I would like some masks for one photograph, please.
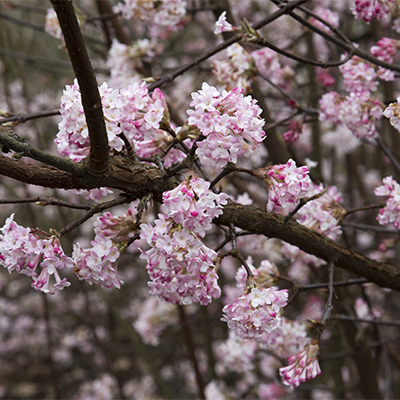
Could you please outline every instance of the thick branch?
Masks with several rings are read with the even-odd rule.
[[[261,234],[273,238],[278,238],[298,247],[307,253],[312,254],[328,262],[334,261],[337,266],[364,277],[381,286],[400,291],[400,269],[392,265],[384,263],[379,263],[349,249],[340,244],[335,242],[328,238],[293,221],[289,221],[285,224],[283,216],[271,213],[254,206],[246,206],[235,203],[230,203],[224,207],[224,214],[214,222],[228,226],[232,223],[237,227],[257,234]]]
[[[96,79],[84,42],[71,0],[51,0],[59,21],[63,34],[70,59],[80,87],[82,99],[82,103],[84,110],[90,138],[90,152],[88,158],[84,160],[87,164],[89,173],[98,176],[105,174],[109,165],[109,150],[107,133],[103,113],[101,100]]]
[[[38,166],[26,163],[0,154],[0,174],[28,184],[36,185],[44,187],[66,189],[90,189],[102,187],[107,187],[121,190],[137,198],[141,198],[147,194],[152,194],[157,201],[161,201],[163,191],[172,190],[177,184],[174,178],[165,177],[161,170],[155,167],[137,162],[129,164],[127,160],[116,160],[112,163],[106,176],[101,177],[97,177],[85,175],[79,177],[71,173],[54,168]]]

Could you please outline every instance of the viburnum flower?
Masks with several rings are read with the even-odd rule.
[[[59,239],[54,235],[35,229],[25,228],[17,224],[14,220],[14,213],[6,221],[4,226],[0,230],[2,234],[0,236],[0,264],[4,266],[10,273],[15,269],[17,273],[25,274],[33,278],[32,287],[37,290],[50,294],[54,294],[56,290],[60,290],[71,285],[66,278],[61,279],[57,270],[62,270],[66,267],[72,268],[73,262],[71,258],[66,256],[61,247]],[[52,275],[56,282],[51,285],[50,281]],[[37,272],[40,265],[40,273]]]
[[[257,178],[264,181],[268,189],[268,194],[267,211],[270,212],[272,211],[279,212],[289,204],[296,204],[303,197],[307,196],[311,182],[311,181],[308,175],[309,171],[307,166],[297,167],[295,162],[290,158],[286,164],[280,164],[258,169],[252,172]]]
[[[102,216],[98,217],[94,225],[94,231],[96,236],[100,236],[107,239],[117,239],[120,241],[126,241],[136,233],[138,229],[136,222],[137,206],[139,203],[139,199],[130,204],[127,210],[122,217],[116,216],[109,211],[105,212]]]
[[[346,89],[350,92],[356,92],[364,94],[376,90],[378,83],[376,79],[377,75],[374,68],[358,56],[354,56],[348,61],[340,66],[339,69],[343,76]]]
[[[46,33],[57,39],[64,41],[63,35],[60,27],[56,12],[55,12],[53,8],[52,8],[47,9],[47,10],[45,22],[45,27],[44,29]]]
[[[272,286],[268,288],[264,288],[257,284],[254,279],[249,279],[246,289],[242,295],[231,304],[224,306],[223,311],[224,314],[221,320],[227,322],[229,328],[233,330],[237,335],[243,338],[248,338],[259,337],[265,332],[269,333],[279,326],[280,318],[279,314],[281,307],[287,306],[288,292],[286,289],[280,290],[276,287]]]
[[[217,168],[225,166],[227,162],[236,162],[239,156],[249,157],[264,139],[266,133],[261,129],[265,121],[260,118],[261,110],[254,99],[249,96],[243,96],[243,89],[235,88],[228,92],[224,90],[221,94],[215,87],[203,83],[202,90],[192,94],[192,100],[190,104],[196,110],[188,110],[188,125],[196,127],[205,138],[204,140],[197,142],[197,148],[196,153],[199,157],[212,159]]]
[[[387,201],[385,206],[380,210],[378,215],[376,219],[378,220],[379,224],[384,225],[393,224],[394,228],[398,229],[400,226],[400,185],[394,180],[392,176],[389,176],[383,179],[383,185],[376,188],[374,192],[376,196],[387,196]]]
[[[293,120],[289,125],[289,130],[283,133],[283,137],[286,142],[292,143],[296,141],[299,137],[303,130],[303,122],[300,120]]]
[[[368,23],[371,22],[372,18],[376,18],[380,20],[388,14],[390,10],[390,4],[394,4],[394,0],[355,0],[355,8],[352,9],[354,15],[356,19],[361,19]]]
[[[367,92],[351,93],[347,96],[343,96],[335,92],[330,92],[323,95],[320,100],[320,109],[319,120],[326,122],[330,122],[339,125],[346,125],[357,138],[363,138],[372,139],[376,138],[377,134],[375,122],[381,118],[383,106],[380,101],[370,98]]]
[[[74,267],[74,271],[80,280],[86,280],[90,285],[94,283],[102,287],[108,288],[115,287],[119,289],[123,282],[119,278],[117,271],[117,261],[120,255],[118,248],[113,243],[111,239],[107,239],[97,236],[91,243],[93,247],[91,248],[83,249],[79,243],[74,244],[73,255]]]
[[[316,6],[314,10],[313,11],[316,15],[320,17],[325,21],[331,24],[333,27],[338,28],[339,24],[340,18],[338,13],[333,11],[328,8],[321,6]],[[311,18],[310,21],[313,25],[326,32],[330,33],[331,31],[327,26],[318,20],[314,18]]]
[[[383,111],[383,115],[390,120],[390,124],[396,129],[400,132],[400,118],[399,120],[400,112],[400,95],[397,99],[396,103],[392,103]]]
[[[341,200],[341,196],[336,187],[330,185],[327,189],[325,194],[318,198],[305,204],[296,214],[298,222],[325,235],[334,240],[342,233],[341,229],[339,225],[341,218],[343,218],[345,211],[339,204]],[[317,195],[323,191],[323,185],[313,185],[313,189],[310,188],[309,196]]]
[[[174,189],[163,194],[163,212],[169,217],[173,219],[176,224],[180,224],[185,228],[189,229],[201,237],[205,237],[205,231],[211,229],[212,220],[223,213],[222,206],[226,204],[228,197],[225,193],[215,194],[209,189],[210,183],[200,178],[194,173],[189,173],[185,180]]]
[[[110,149],[120,152],[125,144],[119,136],[122,132],[135,148],[137,142],[157,138],[157,131],[160,127],[160,122],[164,120],[168,123],[169,117],[167,107],[163,93],[157,88],[150,97],[144,83],[140,84],[133,84],[121,90],[111,88],[104,82],[99,88],[103,109]],[[60,112],[62,116],[62,120],[59,125],[59,132],[55,141],[58,150],[61,154],[78,162],[88,155],[90,146],[89,135],[83,108],[78,84],[75,79],[74,85],[66,86],[61,101]]]
[[[117,13],[121,12],[124,19],[132,19],[135,17],[150,27],[150,36],[165,39],[172,33],[182,29],[185,23],[186,7],[187,2],[183,0],[153,1],[152,0],[124,0],[124,3],[118,3],[113,10]]]
[[[283,378],[283,384],[290,386],[292,388],[299,386],[303,382],[310,380],[321,374],[321,372],[317,358],[317,355],[319,351],[319,344],[318,340],[314,339],[308,343],[302,351],[290,357],[288,360],[289,365],[279,369],[280,374]]]
[[[390,38],[384,37],[377,42],[376,45],[371,47],[370,51],[372,55],[381,60],[389,63],[393,62],[395,54],[400,46],[400,41]],[[377,74],[380,79],[387,81],[393,81],[395,78],[394,71],[389,70],[382,67],[378,67]]]
[[[226,21],[226,11],[224,11],[219,17],[215,24],[215,27],[214,34],[218,34],[223,32],[232,31],[236,29],[236,28]]]
[[[209,304],[213,298],[220,298],[221,290],[217,283],[218,277],[215,271],[214,261],[217,257],[217,253],[203,244],[197,235],[187,228],[183,228],[181,224],[176,224],[171,218],[159,213],[159,218],[155,220],[155,227],[148,224],[141,224],[141,238],[146,240],[150,247],[147,251],[142,251],[141,257],[147,260],[146,268],[150,278],[150,293],[160,296],[169,303],[185,305],[198,302],[203,305]]]

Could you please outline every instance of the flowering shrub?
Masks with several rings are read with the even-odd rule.
[[[2,3],[2,40],[11,48],[4,52],[0,90],[0,213],[0,369],[0,398],[149,399],[179,398],[274,399],[299,398],[306,389],[310,398],[366,398],[399,397],[392,326],[398,325],[397,293],[400,289],[398,231],[400,226],[399,145],[400,92],[398,55],[400,24],[398,5],[394,0],[315,1],[311,4],[295,1],[202,2],[150,0],[52,2],[52,10],[11,0]],[[55,59],[69,56],[71,64]],[[333,373],[331,355],[336,357]]]

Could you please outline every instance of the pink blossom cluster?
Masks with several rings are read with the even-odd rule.
[[[325,235],[334,241],[342,232],[339,223],[340,219],[344,216],[345,210],[338,204],[342,200],[341,195],[335,186],[330,186],[324,195],[306,204],[298,211],[297,216],[298,222]],[[323,185],[313,185],[313,189],[309,191],[311,196],[315,195],[323,191]]]
[[[390,124],[396,129],[400,132],[400,95],[397,99],[396,103],[392,103],[383,111],[383,115],[390,120]]]
[[[257,344],[254,340],[244,338],[236,335],[235,331],[231,330],[229,332],[229,338],[225,341],[219,344],[216,349],[216,355],[230,371],[241,373],[245,373],[252,370],[254,366],[252,363],[256,354]]]
[[[338,13],[333,11],[328,8],[319,5],[314,8],[313,12],[323,20],[325,21],[334,27],[337,28],[339,27],[339,15]],[[310,21],[313,25],[320,29],[325,31],[326,32],[330,33],[332,31],[325,24],[318,20],[314,18],[311,18]]]
[[[108,288],[115,287],[119,289],[122,283],[118,275],[117,268],[117,261],[120,255],[118,247],[114,244],[112,240],[96,235],[95,239],[91,242],[92,248],[83,249],[79,243],[74,244],[73,251],[74,271],[80,280],[85,280],[91,285],[94,283],[102,287]]]
[[[175,224],[180,224],[182,227],[187,228],[201,237],[205,237],[205,231],[212,229],[212,220],[223,213],[222,206],[226,204],[229,196],[225,193],[215,194],[209,189],[211,183],[202,179],[193,173],[187,176],[176,188],[163,194],[163,213],[174,220]]]
[[[371,54],[380,60],[390,63],[392,63],[397,50],[400,46],[400,41],[390,38],[384,37],[377,42],[375,46],[372,46],[370,50]],[[387,81],[393,81],[395,78],[394,71],[389,70],[382,67],[378,67],[377,74],[380,79]]]
[[[306,345],[302,351],[290,357],[288,360],[289,365],[285,367],[280,368],[279,372],[283,379],[283,384],[290,386],[292,388],[299,386],[303,382],[316,378],[321,372],[317,358],[317,355],[319,351],[319,344],[318,340],[314,339]]]
[[[144,83],[131,85],[124,89],[119,90],[108,87],[106,82],[99,87],[110,148],[118,151],[122,150],[124,143],[119,134],[123,133],[132,144],[157,137],[157,131],[164,116],[167,111],[167,107],[164,96],[160,90],[156,89],[150,97]],[[78,84],[75,79],[74,85],[66,86],[61,101],[60,111],[62,116],[62,120],[59,125],[59,132],[55,141],[58,151],[63,155],[77,162],[83,159],[89,152],[89,135],[84,113]]]
[[[279,325],[276,329],[269,333],[265,333],[256,340],[261,348],[271,351],[277,357],[282,358],[286,358],[296,353],[302,349],[309,340],[307,337],[307,324],[299,321],[294,321],[284,317],[282,317]]]
[[[296,141],[299,137],[303,130],[303,121],[301,120],[293,120],[289,125],[289,130],[283,133],[283,139],[287,142],[292,143]]]
[[[223,167],[228,162],[236,163],[238,158],[243,156],[248,157],[252,155],[254,151],[265,138],[265,132],[261,129],[265,121],[260,118],[261,110],[254,99],[249,96],[243,96],[243,89],[235,88],[228,92],[224,91],[221,93],[214,87],[204,83],[201,90],[196,93],[192,93],[192,101],[190,105],[196,109],[188,111],[188,124],[198,128],[205,140],[197,142],[198,148],[195,153],[201,158],[212,159],[216,167]]]
[[[148,26],[150,30],[149,32],[150,36],[163,39],[167,38],[171,33],[181,30],[185,24],[186,6],[187,2],[183,0],[154,1],[152,0],[124,0],[124,3],[118,3],[114,8],[114,12],[118,13],[122,12],[122,17],[129,20],[136,18]]]
[[[374,68],[358,56],[353,56],[350,60],[340,66],[339,69],[343,76],[345,86],[348,92],[354,92],[359,93],[361,97],[368,97],[369,93],[377,89],[378,83],[376,79],[377,75]]]
[[[215,298],[219,298],[221,291],[217,283],[218,277],[215,271],[214,262],[218,254],[203,244],[196,233],[175,223],[172,218],[159,214],[159,218],[154,221],[155,225],[141,224],[141,238],[146,240],[151,249],[142,252],[141,257],[147,261],[146,268],[150,278],[150,293],[157,295],[170,303],[184,305],[198,302],[202,305],[207,305]]]
[[[384,225],[393,224],[394,228],[398,229],[400,226],[400,185],[394,180],[392,176],[388,176],[383,179],[383,185],[376,188],[374,192],[376,196],[386,196],[387,198],[386,205],[380,210],[378,215],[376,219],[378,220],[379,224]]]
[[[267,212],[280,212],[288,206],[292,204],[296,205],[300,199],[308,195],[311,181],[308,175],[310,170],[305,166],[297,167],[295,161],[291,159],[285,164],[271,165],[271,166],[253,171],[254,175],[259,179],[264,181],[268,189],[268,193]]]
[[[361,19],[368,23],[371,22],[372,18],[376,18],[380,20],[386,16],[390,11],[390,5],[394,3],[394,0],[355,0],[355,8],[352,9],[354,15],[356,19]]]
[[[218,256],[215,252],[203,244],[199,237],[204,237],[205,231],[211,229],[211,220],[222,213],[222,205],[227,203],[227,194],[216,195],[209,190],[209,183],[190,173],[184,181],[174,189],[163,194],[163,212],[155,222],[155,226],[148,224],[141,224],[141,238],[146,240],[150,246],[150,250],[142,252],[141,257],[147,260],[147,270],[151,280],[149,284],[151,293],[156,294],[172,304],[189,304],[195,302],[199,302],[203,305],[209,304],[213,298],[219,298],[221,291],[217,283],[218,276],[215,271],[214,260]]]
[[[157,346],[159,343],[161,333],[167,326],[174,325],[178,323],[177,309],[172,304],[165,302],[165,301],[154,296],[150,296],[147,300],[139,305],[138,317],[133,324],[134,328],[140,335],[144,343],[153,346]]]
[[[120,241],[126,241],[130,238],[137,232],[138,228],[136,222],[137,206],[140,200],[136,200],[130,204],[123,216],[117,216],[108,211],[107,211],[97,218],[94,224],[94,231],[96,235],[108,239],[117,239]]]
[[[217,60],[213,62],[213,73],[226,90],[230,90],[234,87],[243,88],[246,92],[250,90],[251,84],[256,71],[252,57],[244,48],[237,43],[236,43],[226,48],[226,54],[227,58],[221,61]]]
[[[381,118],[383,108],[381,103],[377,100],[367,97],[361,96],[356,93],[351,93],[347,96],[343,96],[336,92],[328,92],[321,97],[320,102],[320,111],[319,120],[326,122],[330,122],[339,125],[346,125],[356,137],[361,138],[373,139],[377,137],[375,122]]]
[[[107,63],[107,67],[110,69],[111,80],[115,86],[116,81],[120,83],[118,87],[128,86],[128,84],[141,83],[140,76],[136,69],[143,67],[142,61],[145,56],[152,57],[155,55],[156,49],[156,44],[148,39],[140,39],[128,46],[128,45],[118,42],[118,40],[114,39],[108,54]]]
[[[290,91],[292,87],[295,74],[294,70],[288,65],[284,65],[283,68],[278,59],[278,53],[266,47],[258,50],[253,51],[251,54],[255,64],[258,72],[263,75],[267,77],[275,84],[285,91]]]
[[[249,338],[260,337],[264,332],[269,333],[278,327],[280,322],[280,308],[286,306],[288,297],[288,292],[286,289],[282,290],[278,290],[278,288],[273,286],[265,288],[258,285],[254,287],[248,287],[242,295],[231,304],[224,306],[223,311],[224,314],[221,320],[227,322],[229,328],[233,330],[237,335],[243,338]]]
[[[10,274],[14,270],[18,273],[25,274],[33,278],[32,287],[37,290],[49,294],[54,294],[56,290],[60,290],[71,285],[66,278],[61,279],[57,270],[63,270],[65,267],[72,268],[73,264],[73,260],[64,254],[60,242],[56,236],[48,234],[37,229],[25,228],[17,224],[14,220],[14,213],[5,221],[5,225],[0,229],[1,233],[0,238],[0,264],[7,269]],[[54,283],[49,283],[52,275],[55,281]],[[37,270],[40,265],[40,272],[38,276]]]
[[[45,27],[44,29],[46,33],[55,38],[63,41],[64,42],[63,34],[62,33],[56,13],[53,8],[52,8],[47,9],[47,10],[45,22]]]

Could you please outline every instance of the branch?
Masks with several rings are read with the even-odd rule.
[[[324,38],[329,41],[333,43],[339,47],[349,52],[353,52],[353,54],[374,64],[390,70],[400,72],[400,65],[395,64],[391,64],[387,62],[380,60],[369,53],[360,49],[356,47],[352,44],[343,41],[320,29],[315,26],[291,10],[288,10],[287,13],[293,18],[309,29],[317,33]],[[272,0],[278,7],[282,7],[285,3],[280,0]]]
[[[229,39],[205,52],[205,53],[192,61],[178,68],[173,72],[167,75],[155,82],[149,85],[148,88],[149,92],[153,91],[153,90],[173,81],[173,80],[212,56],[217,53],[242,39],[243,34],[236,34]],[[297,0],[295,1],[289,2],[282,7],[277,11],[269,15],[262,20],[252,25],[252,29],[259,29],[272,22],[284,14],[304,3],[309,0]]]
[[[72,160],[66,159],[56,156],[35,148],[12,131],[4,133],[0,133],[0,145],[8,149],[10,149],[22,156],[28,157],[54,167],[63,171],[69,172],[77,176],[83,176],[86,171],[83,164],[74,162]]]
[[[80,87],[82,99],[82,103],[84,110],[90,138],[90,152],[88,156],[85,160],[88,168],[88,172],[98,177],[104,175],[107,171],[109,167],[109,150],[108,139],[97,81],[85,46],[82,35],[71,0],[50,0],[57,15],[63,34],[70,59]]]
[[[223,215],[213,221],[216,223],[228,226],[232,223],[237,227],[257,234],[261,234],[273,238],[278,238],[298,247],[307,253],[312,254],[324,260],[328,263],[334,261],[337,266],[364,277],[381,286],[391,288],[400,292],[400,269],[392,265],[384,263],[377,262],[338,243],[315,231],[309,229],[301,225],[294,221],[289,221],[285,224],[283,216],[276,214],[270,213],[260,208],[253,206],[246,206],[232,202],[224,207]]]

